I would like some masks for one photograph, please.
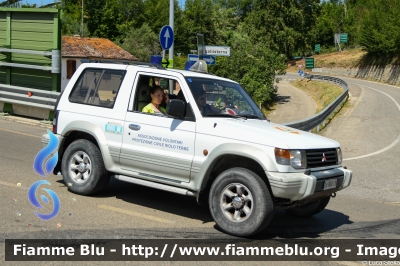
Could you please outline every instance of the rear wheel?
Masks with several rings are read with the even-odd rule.
[[[266,228],[273,218],[274,212],[274,205],[269,191],[267,186],[260,177],[250,170],[238,167],[229,169],[220,174],[213,183],[209,195],[209,203],[211,215],[218,226],[225,232],[232,235],[243,237],[254,235]]]
[[[323,198],[303,205],[287,209],[285,209],[285,211],[292,215],[302,217],[306,217],[315,215],[319,213],[323,210],[324,210],[330,200],[330,196]]]
[[[90,195],[99,192],[105,188],[109,182],[110,176],[104,165],[101,153],[98,147],[91,142],[85,139],[80,139],[71,143],[66,150],[63,156],[61,166],[63,179],[70,191],[82,195]]]

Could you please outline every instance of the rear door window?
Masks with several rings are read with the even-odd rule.
[[[84,70],[80,77],[78,81],[73,88],[69,97],[70,102],[96,106],[108,108],[113,108],[115,100],[126,72],[125,70],[101,69],[91,69],[89,68]]]

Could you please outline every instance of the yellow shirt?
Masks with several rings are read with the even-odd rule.
[[[153,105],[154,104],[150,103],[149,104],[145,106],[142,110],[142,112],[154,114],[166,114],[166,109],[164,107],[160,106],[159,107],[162,112],[157,111],[159,110],[155,110],[153,109]]]

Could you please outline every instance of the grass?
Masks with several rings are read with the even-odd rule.
[[[360,48],[355,48],[353,49],[347,49],[341,52],[337,52],[322,54],[317,54],[313,56],[315,59],[315,68],[330,68],[334,67],[351,68],[355,67],[360,66],[365,59],[364,59],[367,54],[366,52]],[[303,65],[303,70],[305,64],[303,59],[300,60],[288,62],[288,67],[287,72],[297,72],[299,69],[299,65]]]
[[[271,95],[271,99],[270,100],[265,102],[265,103],[261,105],[261,112],[267,117],[269,117],[270,113],[275,110],[276,110],[277,102],[277,94],[276,92],[278,88],[276,84],[274,84],[275,92]]]
[[[343,93],[343,88],[339,86],[326,82],[309,80],[307,79],[299,79],[291,82],[292,85],[305,91],[312,97],[314,101],[317,105],[316,113],[321,111],[332,102],[340,95]]]
[[[262,113],[267,117],[269,117],[270,113],[275,110],[276,110],[277,103],[276,100],[272,100],[274,101],[270,101],[262,105],[261,108]]]
[[[383,67],[389,65],[400,65],[400,55],[393,54],[381,55],[368,53],[361,48],[348,48],[340,52],[336,52],[317,54],[311,57],[315,57],[315,68],[350,68],[370,66],[379,66]],[[299,60],[293,60],[288,62],[288,67],[287,72],[297,72],[299,69],[299,65],[302,65],[304,70],[304,59]]]

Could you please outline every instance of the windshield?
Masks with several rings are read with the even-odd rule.
[[[209,78],[187,77],[186,79],[198,107],[203,117],[212,116],[239,116],[253,118],[260,118],[265,119],[265,117],[251,98],[240,85],[236,83],[223,81],[215,79]]]

